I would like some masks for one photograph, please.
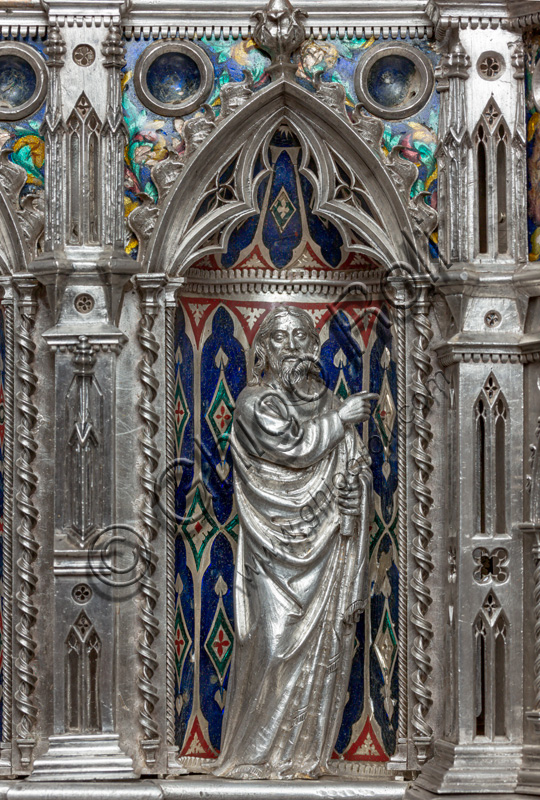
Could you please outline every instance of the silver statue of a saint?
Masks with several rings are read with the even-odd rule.
[[[355,623],[368,598],[368,533],[372,501],[372,478],[369,455],[354,426],[369,417],[372,395],[362,392],[342,401],[330,392],[318,376],[319,336],[308,313],[293,307],[277,307],[267,317],[254,340],[254,377],[238,398],[233,427],[234,486],[240,526],[234,589],[236,637],[225,711],[221,753],[212,773],[224,777],[248,779],[285,779],[316,778],[329,772],[328,765],[339,731],[347,690],[353,652]]]

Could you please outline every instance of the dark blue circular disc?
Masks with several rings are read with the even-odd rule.
[[[37,81],[36,73],[30,64],[24,59],[12,54],[0,55],[0,108],[7,108],[12,109],[22,106],[32,98],[36,89]]]
[[[156,58],[149,66],[146,77],[147,88],[159,103],[172,105],[182,103],[188,100],[199,90],[201,83],[201,76],[199,68],[193,59],[184,53],[176,52],[166,52]]]
[[[392,54],[380,58],[374,63],[369,72],[367,82],[367,88],[374,101],[380,105],[388,108],[392,108],[407,104],[417,94],[417,68],[413,61],[405,56],[397,54]]]

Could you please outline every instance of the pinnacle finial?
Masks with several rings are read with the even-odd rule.
[[[253,17],[256,22],[253,32],[253,38],[258,46],[269,54],[272,60],[272,65],[269,71],[278,71],[284,73],[291,70],[293,66],[290,62],[292,54],[304,41],[307,36],[303,22],[307,17],[307,13],[298,9],[294,9],[289,0],[269,0],[266,8],[255,11]]]

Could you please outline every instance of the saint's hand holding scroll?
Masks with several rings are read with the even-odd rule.
[[[254,379],[238,398],[233,431],[234,481],[240,524],[235,580],[236,643],[225,712],[221,754],[213,774],[236,778],[315,778],[328,771],[328,764],[339,731],[352,661],[355,623],[368,598],[368,530],[371,512],[372,480],[369,455],[354,426],[369,417],[371,395],[360,393],[342,403],[320,382],[318,365],[320,339],[309,315],[300,309],[279,307],[268,316],[255,339]]]

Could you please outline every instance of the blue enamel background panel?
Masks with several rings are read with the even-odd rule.
[[[234,643],[233,568],[238,527],[232,488],[232,462],[227,437],[220,443],[220,430],[227,431],[236,400],[247,379],[247,355],[255,330],[273,304],[255,300],[251,306],[244,301],[221,301],[204,298],[182,298],[182,311],[177,316],[177,342],[182,341],[185,354],[176,352],[182,363],[186,381],[193,381],[190,364],[200,361],[199,378],[193,382],[193,396],[186,390],[185,394],[194,409],[200,403],[201,451],[199,461],[177,494],[177,508],[186,508],[186,495],[196,487],[208,517],[189,520],[177,540],[177,570],[183,585],[182,604],[189,635],[194,639],[194,624],[198,624],[198,649],[191,664],[185,661],[178,693],[182,700],[176,723],[177,741],[185,757],[213,758],[219,751],[230,659]],[[394,752],[396,739],[398,688],[396,660],[392,654],[398,638],[398,586],[396,529],[397,521],[397,387],[393,337],[383,308],[363,302],[366,312],[358,317],[360,302],[331,309],[320,305],[317,313],[326,331],[320,357],[322,375],[329,388],[342,397],[365,389],[382,394],[370,422],[358,427],[372,454],[377,513],[370,532],[371,603],[358,622],[348,698],[335,752],[346,760],[384,761]],[[199,561],[195,563],[185,537],[200,522],[198,545]],[[360,741],[368,724],[372,751]],[[388,662],[380,661],[390,652]],[[199,610],[193,608],[193,596]]]

